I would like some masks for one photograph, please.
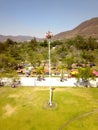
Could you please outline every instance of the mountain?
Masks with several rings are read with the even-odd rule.
[[[20,36],[15,36],[7,35],[9,36],[0,35],[0,41],[3,42],[7,40],[8,39],[10,39],[14,41],[19,42],[27,41],[33,39],[33,37],[29,36],[24,36],[18,35]]]
[[[60,40],[68,39],[72,38],[78,35],[80,35],[84,37],[90,37],[91,36],[98,39],[98,17],[94,18],[93,18],[89,20],[85,21],[78,26],[72,30],[67,31],[63,32],[60,33],[55,35],[53,38],[53,40],[62,39]]]
[[[29,41],[33,39],[35,37],[29,36],[24,36],[20,35],[16,36],[7,35],[9,36],[0,35],[0,41],[3,42],[7,40],[8,39],[10,39],[14,41],[19,42]],[[38,39],[38,41],[42,39],[36,38],[37,41]]]
[[[86,21],[85,21],[78,26],[71,30],[59,33],[52,37],[52,40],[56,40],[61,39],[61,40],[68,39],[72,38],[78,35],[80,35],[84,37],[89,37],[91,36],[97,39],[98,39],[98,17],[97,17],[90,19]],[[16,36],[8,36],[0,35],[0,41],[2,42],[7,40],[8,38],[14,41],[18,42],[29,41],[35,37],[27,36],[20,36],[22,35]],[[36,38],[37,41],[41,41],[45,39]]]

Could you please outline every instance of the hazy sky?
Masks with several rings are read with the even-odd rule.
[[[82,22],[86,20],[90,19],[94,17],[98,17],[98,0],[0,0],[0,34],[5,35],[28,35],[38,37],[45,37],[45,33],[49,30],[55,34],[65,31],[70,30],[74,28]]]

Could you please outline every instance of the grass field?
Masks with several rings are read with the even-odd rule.
[[[17,88],[3,87],[5,88],[0,88],[0,130],[97,130],[98,128],[98,88],[59,88],[55,88],[53,91],[53,101],[57,104],[57,108],[55,109],[47,109],[44,107],[46,103],[49,99],[49,88],[47,87],[36,87],[38,88],[32,87],[21,87]]]

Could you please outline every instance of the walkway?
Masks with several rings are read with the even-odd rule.
[[[38,82],[37,78],[31,77],[21,77],[21,80],[20,78],[22,86],[51,86],[49,85],[54,86],[65,86],[76,87],[77,81],[75,78],[68,78],[66,81],[65,79],[63,83],[62,81],[61,83],[60,78],[54,78],[48,79],[50,78],[45,78],[45,80],[39,81]],[[96,87],[96,82],[98,82],[98,79],[95,80],[97,81],[90,81],[91,86]]]

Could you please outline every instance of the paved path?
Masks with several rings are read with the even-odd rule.
[[[21,77],[21,80],[20,78],[22,86],[51,86],[49,85],[54,86],[65,86],[76,87],[77,81],[75,78],[68,78],[66,81],[65,79],[63,83],[62,81],[61,83],[60,78],[54,78],[48,79],[50,78],[45,78],[45,80],[39,81],[38,82],[37,78],[31,77]],[[96,82],[98,82],[98,79],[95,80],[97,81],[90,81],[91,86],[95,87],[96,86]]]

